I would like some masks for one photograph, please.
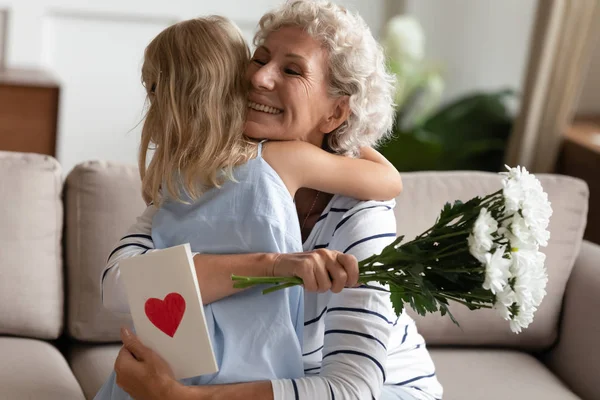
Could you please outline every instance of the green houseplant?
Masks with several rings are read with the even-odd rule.
[[[475,170],[498,171],[502,167],[506,145],[514,120],[508,108],[508,101],[516,94],[511,90],[471,93],[439,107],[444,88],[444,81],[438,68],[433,68],[424,63],[424,35],[419,22],[409,16],[399,16],[392,19],[387,25],[382,41],[388,60],[389,70],[395,75],[397,84],[395,100],[397,112],[392,138],[380,146],[379,150],[401,171],[436,170]]]

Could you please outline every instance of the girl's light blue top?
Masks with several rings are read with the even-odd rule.
[[[212,188],[190,204],[166,200],[153,219],[152,238],[157,249],[189,243],[193,252],[218,254],[253,253],[258,252],[279,253],[302,252],[300,228],[293,199],[280,177],[262,157],[262,144],[258,144],[258,156],[235,169],[234,176],[237,182],[227,181],[219,188]],[[216,374],[201,376],[182,380],[187,385],[213,384],[300,377],[304,376],[301,345],[304,316],[303,290],[299,287],[290,288],[265,295],[261,293],[265,286],[259,286],[225,298],[204,307],[208,327],[219,370]],[[127,398],[126,394],[115,385],[113,375],[97,395],[96,399]]]

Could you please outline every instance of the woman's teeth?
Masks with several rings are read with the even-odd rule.
[[[251,109],[271,114],[279,114],[283,111],[276,108],[249,101],[248,105]]]

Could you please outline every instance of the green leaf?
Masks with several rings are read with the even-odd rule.
[[[480,170],[497,171],[502,169],[504,152],[512,127],[514,118],[507,105],[507,100],[514,98],[516,94],[508,89],[494,92],[480,92],[471,94],[455,100],[438,111],[417,127],[407,130],[402,129],[401,118],[397,118],[398,123],[394,127],[395,137],[381,148],[383,154],[401,171],[434,170]],[[397,115],[402,115],[401,109]]]
[[[404,172],[436,169],[442,166],[441,162],[443,158],[443,144],[439,138],[426,138],[407,133],[397,132],[393,138],[379,146],[378,150],[400,171]]]
[[[395,285],[391,284],[390,287],[391,292],[390,295],[390,299],[392,303],[393,308],[397,316],[400,316],[404,309],[404,304],[406,300],[404,291],[399,287]]]
[[[453,315],[450,311],[448,305],[445,304],[441,306],[440,307],[441,316],[445,316],[447,313],[448,315],[454,324],[460,327],[460,325]]]

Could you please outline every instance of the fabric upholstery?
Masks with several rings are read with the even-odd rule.
[[[68,274],[68,286],[69,292],[68,331],[71,336],[79,340],[101,342],[119,341],[119,327],[124,324],[130,324],[129,318],[114,315],[102,306],[100,278],[110,252],[118,240],[141,213],[145,207],[141,194],[141,185],[136,166],[101,162],[86,162],[75,167],[67,178],[65,187],[66,239],[66,266]]]
[[[61,169],[57,161],[49,156],[0,151],[0,256],[0,334],[6,334],[47,339],[53,339],[58,337],[62,329],[64,300],[61,243],[63,220],[63,208],[61,198]]]
[[[550,368],[561,378],[572,387],[577,394],[586,399],[600,399],[600,387],[597,382],[600,375],[600,348],[598,340],[600,335],[600,245],[584,241],[578,258],[568,283],[564,301],[563,316],[558,344],[551,352],[548,360]]]
[[[447,400],[543,399],[547,400],[600,399],[596,380],[600,347],[596,344],[600,333],[597,316],[600,281],[600,247],[581,242],[587,210],[588,190],[583,182],[573,178],[541,175],[541,180],[549,194],[555,212],[550,225],[552,236],[549,247],[545,249],[550,277],[548,294],[532,325],[520,335],[512,334],[504,321],[489,312],[471,312],[459,305],[452,310],[462,326],[457,329],[448,318],[435,315],[416,319],[420,330],[428,341]],[[102,162],[88,162],[75,167],[64,186],[65,216],[65,246],[68,304],[67,334],[85,343],[73,343],[68,353],[69,366],[58,350],[48,343],[31,339],[0,336],[0,399],[75,399],[92,398],[111,372],[120,345],[101,343],[119,341],[119,326],[130,323],[128,318],[116,317],[104,309],[101,302],[100,275],[110,250],[144,208],[136,166]],[[61,250],[63,212],[60,165],[51,157],[0,151],[0,228],[0,334],[53,339],[62,333],[64,295]],[[500,188],[498,175],[476,172],[403,173],[405,188],[397,203],[398,232],[410,239],[431,225],[444,202],[492,192]],[[548,349],[555,341],[560,330],[560,341],[549,353],[548,364],[556,376],[535,358],[517,349]],[[566,286],[563,315],[559,331],[559,317]],[[569,280],[574,261],[579,253],[579,258]],[[558,377],[573,388],[573,394]],[[513,349],[488,349],[493,346]]]
[[[553,214],[549,227],[551,238],[548,247],[541,249],[547,256],[546,262],[549,278],[546,296],[531,325],[519,335],[512,333],[507,322],[497,316],[495,310],[479,310],[474,312],[459,304],[452,304],[451,311],[461,325],[457,327],[448,316],[442,317],[438,314],[429,315],[425,318],[416,317],[419,329],[430,345],[505,346],[529,349],[545,349],[552,345],[557,337],[559,316],[565,287],[580,247],[586,222],[588,195],[587,185],[582,181],[574,178],[556,175],[538,175],[553,207]],[[464,201],[478,195],[486,195],[501,189],[501,180],[497,174],[478,172],[425,172],[403,174],[404,190],[396,202],[397,233],[406,235],[406,240],[412,239],[432,225],[445,202],[458,199]],[[409,309],[411,316],[416,314]]]
[[[70,369],[66,361],[57,349],[48,343],[39,340],[7,337],[0,337],[0,399],[15,400],[29,400],[33,399],[54,400],[83,400],[84,396],[82,390]]]
[[[114,364],[121,346],[112,344],[110,345],[76,345],[69,352],[68,359],[72,369],[84,392],[86,399],[91,400],[96,394],[107,379],[114,368]]]
[[[580,398],[573,393],[537,359],[525,353],[507,350],[463,349],[433,349],[431,353],[437,370],[437,376],[444,388],[444,400],[564,400],[575,400]]]

